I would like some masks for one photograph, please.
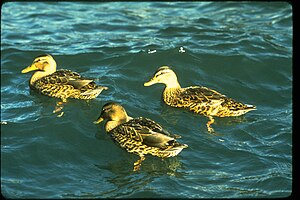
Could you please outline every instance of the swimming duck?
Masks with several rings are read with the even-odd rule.
[[[210,118],[206,125],[209,133],[213,133],[214,131],[211,125],[214,121],[213,116],[224,117],[235,116],[239,116],[257,108],[255,106],[241,103],[229,98],[222,94],[216,91],[206,87],[200,86],[193,86],[185,88],[181,87],[177,79],[175,72],[167,66],[161,66],[155,73],[152,79],[144,83],[144,86],[150,86],[154,84],[159,83],[165,84],[165,88],[162,97],[164,102],[168,105],[173,107],[177,107],[184,108],[198,114],[201,114]]]
[[[142,162],[145,158],[146,153],[151,155],[163,158],[169,157],[173,157],[180,153],[182,149],[187,147],[187,144],[182,144],[176,141],[175,137],[162,128],[162,126],[155,122],[147,118],[140,117],[136,118],[129,117],[124,109],[121,105],[117,103],[112,102],[104,105],[102,109],[101,113],[98,119],[93,123],[98,124],[104,120],[108,120],[105,124],[105,131],[111,135],[114,141],[118,143],[122,148],[131,153],[137,154],[141,158],[135,162],[133,170],[135,171],[139,170]]]
[[[42,94],[47,96],[59,98],[65,102],[67,98],[82,99],[93,99],[97,97],[103,90],[107,90],[107,87],[97,85],[93,80],[82,77],[78,73],[68,70],[63,69],[61,70],[56,70],[57,65],[56,62],[52,56],[48,54],[44,54],[46,55],[41,55],[35,58],[32,64],[26,68],[22,70],[22,73],[26,73],[32,71],[39,70],[33,74],[29,82],[30,88],[36,90]]]

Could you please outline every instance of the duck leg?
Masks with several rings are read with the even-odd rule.
[[[214,123],[215,120],[214,120],[212,116],[208,116],[209,120],[206,125],[209,133],[213,133],[214,131],[214,130],[210,125]]]
[[[53,113],[56,113],[60,112],[59,115],[58,113],[57,117],[61,117],[64,113],[63,111],[61,112],[60,111],[63,109],[63,104],[64,104],[68,101],[66,99],[62,99],[62,100],[56,103],[56,106],[54,110],[53,109]]]
[[[143,155],[139,155],[140,157],[140,159],[134,163],[134,167],[133,171],[138,171],[140,168],[142,161],[145,160],[145,156]]]

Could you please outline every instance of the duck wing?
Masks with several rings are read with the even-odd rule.
[[[161,127],[159,124],[154,124],[155,122],[151,120],[143,118],[139,117],[141,118],[136,118],[128,121],[128,122],[122,124],[111,130],[112,136],[117,142],[121,143],[124,139],[133,141],[134,142],[140,142],[150,147],[157,147],[163,149],[174,146],[175,144],[179,144],[180,143],[176,142],[175,138],[168,136],[162,133],[155,131],[160,131]]]
[[[214,100],[220,100],[226,98],[226,96],[214,90],[210,89],[206,87],[200,86],[191,86],[193,87],[184,88],[182,94],[181,92],[180,97],[186,100],[197,103],[203,103],[208,102]]]
[[[91,80],[85,79],[75,79],[71,78],[68,80],[68,84],[72,85],[73,86],[75,87],[73,88],[79,89],[85,86],[86,86],[91,83],[95,81]]]
[[[45,84],[49,83],[54,84],[68,84],[70,79],[72,80],[79,79],[81,77],[79,73],[73,72],[69,70],[59,70],[55,72],[54,73],[49,75],[42,78],[42,80]]]
[[[227,97],[224,95],[214,90],[210,89],[206,87],[198,86],[191,86],[193,87],[183,88],[182,92],[178,95],[178,105],[181,105],[181,107],[187,107],[191,108],[200,106],[212,106],[216,107],[220,105],[225,101]]]
[[[184,88],[183,92],[180,94],[180,98],[182,102],[183,107],[187,107],[191,110],[198,112],[206,111],[208,108],[212,107],[217,108],[215,107],[220,107],[227,108],[229,112],[242,111],[249,111],[255,109],[255,106],[245,104],[238,102],[235,100],[231,98],[229,98],[222,94],[214,90],[210,89],[206,87],[198,86],[194,86],[192,87]]]
[[[48,84],[65,85],[70,85],[74,87],[76,89],[80,89],[94,82],[95,81],[81,77],[77,72],[74,72],[70,70],[59,70],[51,74],[40,79],[40,82],[44,84]],[[93,87],[89,89],[93,89],[96,87]]]
[[[141,130],[141,133],[140,133],[143,140],[143,143],[147,145],[148,146],[161,148],[159,149],[167,149],[167,148],[175,146],[177,144],[178,144],[175,139],[169,136],[156,132],[153,131],[146,128],[146,129]]]
[[[151,130],[155,132],[156,132],[167,135],[168,136],[173,137],[177,139],[182,137],[176,134],[172,134],[170,133],[159,124],[152,120],[147,118],[139,117],[140,118],[135,118],[131,120],[132,122],[133,123],[137,125],[142,127],[146,127]]]
[[[62,99],[68,98],[71,96],[75,96],[79,97],[81,94],[85,94],[84,92],[92,92],[96,90],[97,94],[101,92],[97,91],[98,87],[94,81],[83,78],[78,73],[68,70],[59,70],[38,80],[34,83],[34,88],[36,89],[43,94],[48,96],[60,98],[64,98]]]

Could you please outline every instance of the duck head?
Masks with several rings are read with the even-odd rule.
[[[43,55],[41,55],[35,58],[31,65],[27,67],[20,72],[25,73],[27,73],[28,72],[37,70],[47,72],[50,74],[55,72],[56,70],[56,63],[54,59],[51,55],[47,54]]]
[[[152,78],[147,82],[144,83],[144,86],[150,86],[157,83],[161,83],[166,85],[168,87],[180,87],[179,83],[178,82],[177,77],[174,71],[167,66],[163,66],[159,68],[158,69],[154,74]]]
[[[102,108],[101,113],[97,120],[93,122],[95,123],[93,124],[98,124],[105,120],[107,120],[105,127],[106,131],[108,132],[112,129],[120,124],[127,122],[127,121],[132,118],[128,116],[125,110],[121,105],[117,103],[116,103],[113,102],[105,104]]]

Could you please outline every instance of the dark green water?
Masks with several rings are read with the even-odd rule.
[[[174,3],[164,2],[144,3],[128,2],[89,3],[73,2],[48,3],[38,2],[12,2],[2,5],[1,14],[1,192],[5,197],[16,198],[93,198],[122,197],[216,198],[229,197],[284,197],[290,195],[292,190],[292,6],[284,2],[215,2],[178,2]],[[111,100],[121,103],[132,117],[142,116],[150,118],[158,122],[171,132],[183,136],[179,141],[190,145],[176,157],[164,160],[149,156],[143,163],[140,171],[134,173],[131,168],[138,157],[128,153],[117,146],[104,131],[103,125],[97,126],[92,123],[98,116],[103,105]],[[143,83],[149,79],[157,68],[163,65],[173,66],[182,86],[201,85],[212,88],[242,102],[256,105],[257,109],[242,117],[226,118],[217,118],[213,127],[218,135],[207,134],[206,127],[207,118],[166,106],[161,102],[162,84],[144,88]],[[21,70],[32,62],[33,58],[42,53],[52,53],[59,67],[76,71],[110,88],[93,101],[70,100],[64,108],[64,115],[60,118],[51,112],[58,101],[29,91],[28,83],[31,74],[21,74]],[[181,46],[186,52],[178,52]]]

